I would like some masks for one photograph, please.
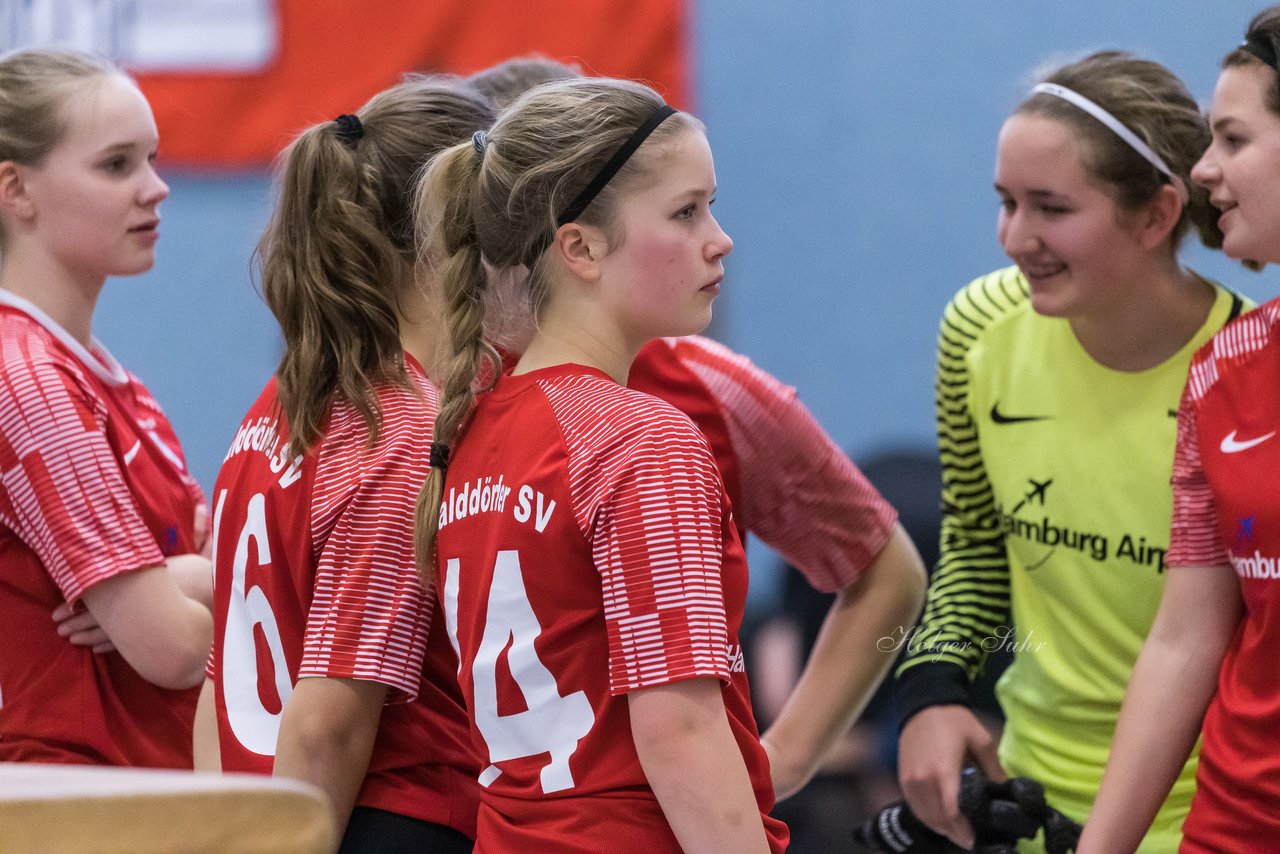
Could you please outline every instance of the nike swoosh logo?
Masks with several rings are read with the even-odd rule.
[[[141,441],[136,441],[134,445],[123,457],[123,461],[126,466],[130,464],[137,454],[141,446]]]
[[[1256,438],[1245,440],[1237,440],[1237,431],[1233,430],[1228,435],[1224,437],[1220,445],[1220,450],[1224,453],[1236,453],[1244,451],[1254,447],[1268,440],[1276,435],[1276,430]]]
[[[1004,414],[999,411],[998,402],[992,405],[990,413],[991,420],[997,424],[1009,424],[1049,420],[1053,417],[1051,416],[1013,416]]]

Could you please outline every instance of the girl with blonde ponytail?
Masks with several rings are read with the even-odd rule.
[[[429,377],[439,371],[445,339],[436,281],[416,267],[411,195],[416,173],[434,154],[493,121],[487,102],[461,82],[423,77],[379,93],[357,112],[305,130],[281,158],[278,205],[258,248],[263,294],[283,330],[284,352],[278,369],[237,430],[214,488],[215,635],[207,702],[216,715],[218,761],[224,770],[271,773],[312,782],[328,793],[345,850],[469,852],[476,811],[475,773],[443,634],[432,647],[427,637],[433,607],[414,571],[412,518],[415,496],[426,471],[437,396]]]
[[[704,436],[672,406],[625,387],[630,364],[644,344],[657,336],[694,334],[707,324],[732,244],[710,212],[717,184],[702,125],[638,84],[593,78],[538,87],[509,107],[490,131],[441,153],[424,177],[419,209],[422,244],[435,260],[448,310],[452,355],[434,433],[433,468],[419,503],[419,556],[434,572],[482,771],[478,850],[781,852],[788,842],[785,826],[767,816],[773,800],[766,758],[752,717],[737,635],[745,597],[746,567],[719,473]],[[521,274],[538,328],[511,374],[499,377],[483,335],[490,277]]]

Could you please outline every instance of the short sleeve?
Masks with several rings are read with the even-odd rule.
[[[674,411],[630,442],[624,454],[607,462],[607,489],[595,512],[590,540],[595,562],[601,577],[609,650],[610,692],[616,694],[697,677],[712,677],[727,681],[731,678],[727,656],[729,641],[722,575],[727,519],[723,490],[707,441],[687,420]]]
[[[687,362],[717,400],[724,415],[739,468],[743,493],[736,511],[744,526],[802,572],[816,589],[832,593],[854,582],[884,548],[892,533],[898,515],[818,423],[798,397],[796,392],[740,355],[705,339],[691,339],[680,349]]]
[[[23,359],[13,358],[9,341],[0,383],[0,519],[38,556],[68,602],[76,600],[91,586],[123,572],[163,565],[164,556],[141,516],[106,433],[108,407],[76,368],[32,351]],[[35,351],[39,343],[26,342]]]
[[[415,400],[400,400],[393,404],[383,403],[383,432],[374,448],[367,447],[367,433],[358,417],[345,417],[343,426],[326,435],[318,465],[311,528],[327,533],[315,540],[320,547],[299,675],[369,680],[387,685],[394,692],[388,702],[411,701],[418,692],[433,599],[424,593],[417,574],[413,541],[414,505],[426,472],[426,443],[409,420],[398,414],[405,407],[425,405]]]
[[[1173,507],[1170,549],[1165,561],[1168,566],[1216,566],[1230,561],[1219,531],[1213,493],[1204,471],[1200,455],[1197,404],[1189,385],[1184,391],[1179,409],[1177,435],[1172,477]]]

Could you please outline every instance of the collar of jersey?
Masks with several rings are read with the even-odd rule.
[[[128,382],[127,373],[123,367],[96,337],[90,339],[96,355],[85,347],[47,314],[28,300],[10,292],[0,289],[0,305],[6,305],[19,310],[26,314],[56,339],[103,382],[118,386]]]
[[[616,385],[615,381],[604,371],[594,367],[573,363],[562,364],[549,366],[518,375],[504,374],[499,384],[492,393],[498,396],[514,395],[539,382],[577,376],[598,378]]]

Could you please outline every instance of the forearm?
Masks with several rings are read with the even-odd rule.
[[[718,681],[707,677],[639,691],[629,695],[633,739],[642,768],[683,851],[693,854],[767,852],[768,846],[760,812],[740,749],[730,729]]]
[[[1137,662],[1126,695],[1101,787],[1081,841],[1080,852],[1122,852],[1136,850],[1186,761],[1199,734],[1204,713],[1215,692],[1222,657],[1237,624],[1240,611],[1237,582],[1229,567],[1213,568],[1172,568],[1156,621]]]
[[[205,678],[198,700],[193,731],[193,745],[194,767],[196,771],[221,772],[220,748],[215,705],[215,686],[211,679]]]
[[[343,833],[367,771],[387,690],[383,685],[366,681],[309,677],[299,681],[285,708],[279,733],[274,770],[274,775],[308,782],[320,788],[329,799],[339,837]]]
[[[925,573],[919,556],[902,527],[897,525],[886,547],[858,581],[841,591],[829,612],[800,679],[777,718],[762,739],[769,749],[778,798],[788,797],[807,782],[835,742],[851,727],[891,666],[897,651],[896,639],[914,623],[924,597]]]

